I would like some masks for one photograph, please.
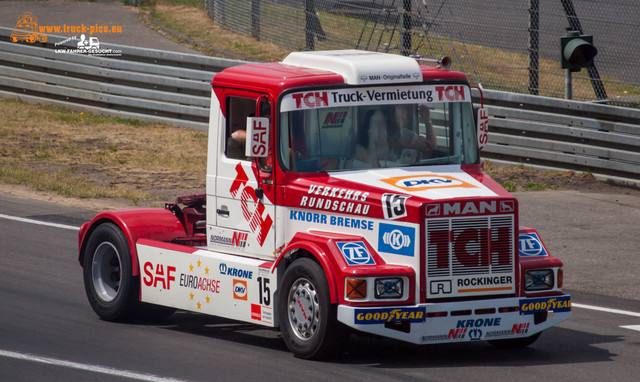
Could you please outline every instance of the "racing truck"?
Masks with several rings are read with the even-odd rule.
[[[517,200],[484,172],[479,150],[487,141],[488,110],[480,103],[475,109],[467,76],[449,68],[450,59],[427,60],[391,54],[356,50],[332,51],[294,52],[278,63],[252,63],[231,67],[213,75],[205,193],[181,196],[164,207],[102,212],[81,227],[79,234],[79,260],[90,305],[101,320],[121,321],[140,316],[167,317],[177,309],[236,320],[279,329],[286,345],[296,357],[311,359],[335,355],[353,331],[419,344],[434,344],[483,340],[500,346],[529,346],[542,331],[569,318],[572,298],[562,291],[563,262],[551,256],[535,229],[519,225]]]

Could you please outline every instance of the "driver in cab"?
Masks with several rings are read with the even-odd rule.
[[[428,105],[420,105],[419,110],[420,117],[426,125],[426,137],[419,134],[417,130],[418,123],[412,123],[411,112],[415,105],[399,105],[390,108],[371,110],[366,113],[363,126],[360,130],[356,147],[356,158],[374,167],[387,167],[387,162],[400,163],[415,163],[419,160],[430,158],[436,139],[430,117],[430,111]]]

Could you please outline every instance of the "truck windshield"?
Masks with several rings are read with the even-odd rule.
[[[375,168],[401,167],[437,164],[463,164],[476,163],[478,159],[475,125],[469,88],[464,85],[415,85],[407,86],[356,88],[288,93],[280,102],[279,154],[284,168],[296,172],[344,171]]]

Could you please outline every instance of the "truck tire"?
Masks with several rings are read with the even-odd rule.
[[[493,340],[487,341],[492,345],[496,347],[505,348],[523,348],[528,346],[534,343],[540,336],[542,332],[537,333],[528,337],[509,339],[497,340]]]
[[[139,307],[139,277],[132,277],[132,265],[130,248],[122,231],[114,223],[103,223],[94,230],[88,240],[83,256],[84,260],[83,271],[85,290],[91,306],[99,317],[107,321],[122,321],[132,317]]]
[[[330,295],[327,279],[321,266],[311,259],[301,258],[293,262],[285,272],[282,281],[278,303],[278,311],[282,336],[288,348],[296,357],[308,359],[322,359],[336,353],[346,336],[342,332],[343,330],[336,317],[336,307],[330,303]]]

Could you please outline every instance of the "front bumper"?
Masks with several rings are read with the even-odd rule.
[[[412,306],[381,307],[356,307],[344,305],[338,305],[338,320],[348,326],[363,332],[374,334],[417,344],[425,344],[522,338],[531,336],[570,318],[571,300],[569,294],[560,296],[533,298],[509,298],[443,303],[431,303]]]

